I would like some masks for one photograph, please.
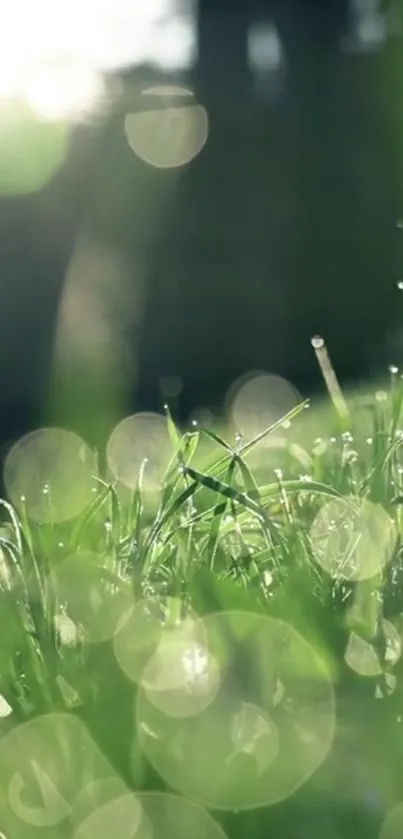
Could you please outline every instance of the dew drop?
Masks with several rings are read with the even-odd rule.
[[[314,335],[311,340],[311,344],[314,349],[320,349],[324,347],[324,339],[319,335]]]
[[[390,364],[388,368],[389,372],[393,375],[396,375],[399,371],[398,372],[398,367],[395,365]]]
[[[398,290],[403,291],[403,280],[399,280],[397,283],[397,286]]]

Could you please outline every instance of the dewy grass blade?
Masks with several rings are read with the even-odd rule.
[[[142,551],[143,569],[145,574],[147,573],[150,567],[150,552],[153,545],[166,523],[171,519],[194,493],[197,487],[197,483],[193,482],[190,486],[188,486],[165,512],[157,520],[151,530]]]
[[[289,422],[294,419],[305,409],[310,405],[309,400],[304,400],[282,417],[257,435],[251,440],[243,444],[238,451],[239,456],[244,457],[250,453],[255,447],[269,435],[282,426],[285,422]],[[207,473],[216,477],[224,472],[228,465],[228,461],[232,456],[232,452],[229,452],[220,458],[212,463],[207,469]]]
[[[110,485],[98,478],[98,482],[103,488],[89,504],[82,514],[72,531],[70,539],[70,549],[75,549],[79,546],[81,538],[85,533],[91,521],[97,514],[103,505],[107,503],[110,495]]]
[[[182,446],[182,439],[180,434],[173,419],[168,405],[164,404],[164,410],[166,415],[168,431],[172,446],[176,455],[179,456],[181,452]]]
[[[260,505],[243,493],[231,486],[220,481],[216,478],[197,471],[189,467],[185,467],[185,470],[192,479],[200,485],[229,499],[235,501],[257,515],[260,518],[264,518],[265,514]]]
[[[22,540],[22,526],[20,521],[14,509],[11,504],[4,500],[0,499],[0,505],[5,509],[8,514],[11,521],[15,536],[16,540],[16,546],[19,554],[22,554],[23,549]]]
[[[213,571],[215,558],[219,541],[221,525],[227,509],[228,500],[227,497],[223,503],[220,499],[213,509],[213,520],[211,525],[206,547],[206,551],[210,570]],[[226,476],[227,483],[230,485],[235,469],[235,459],[234,456],[229,465]]]

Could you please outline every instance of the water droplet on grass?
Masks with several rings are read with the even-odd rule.
[[[324,346],[324,339],[319,335],[314,335],[311,340],[311,344],[314,349],[322,349]]]
[[[399,280],[397,283],[397,286],[398,290],[403,291],[403,280]]]

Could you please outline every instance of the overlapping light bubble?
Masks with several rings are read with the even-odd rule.
[[[205,637],[204,626],[191,611],[172,613],[178,607],[175,599],[165,602],[149,599],[144,599],[132,605],[130,609],[123,615],[116,628],[113,641],[115,657],[128,678],[137,683],[141,681],[145,669],[156,653],[160,645],[164,647],[173,643],[192,646],[199,645],[203,648]]]
[[[67,155],[69,138],[69,128],[61,123],[51,125],[42,123],[25,103],[15,101],[5,106],[0,101],[0,194],[4,196],[21,195],[35,193],[49,183],[63,165]]]
[[[345,660],[349,667],[361,676],[366,676],[370,677],[382,674],[383,668],[379,654],[373,645],[353,632],[350,635],[345,654]],[[400,658],[401,652],[401,642],[399,634],[394,625],[387,620],[383,620],[382,622],[386,645],[385,654],[385,663],[390,666],[394,666]]]
[[[398,802],[388,812],[382,824],[379,836],[379,839],[400,839],[403,831],[403,802]]]
[[[41,523],[60,522],[72,519],[80,515],[92,497],[93,477],[96,467],[95,455],[82,439],[73,432],[58,428],[42,428],[23,437],[12,447],[5,461],[4,480],[8,496],[14,505],[20,509],[22,504],[28,516],[34,520]]]
[[[134,839],[134,837],[142,837],[141,823],[142,815],[142,808],[139,799],[134,795],[129,793],[101,805],[86,818],[78,827],[74,834],[74,839],[108,839],[118,831],[119,839]]]
[[[14,728],[0,740],[0,786],[2,793],[0,804],[0,823],[6,834],[17,839],[30,836],[54,835],[60,826],[65,836],[73,836],[69,826],[75,801],[81,792],[84,778],[88,784],[115,776],[112,768],[91,737],[83,723],[72,713],[58,713],[36,717]]]
[[[395,540],[395,530],[393,521],[382,506],[364,499],[349,496],[339,499],[334,499],[320,509],[311,527],[310,534],[315,561],[333,578],[355,581],[371,578],[382,570],[392,557]]]
[[[165,473],[173,454],[166,419],[161,415],[149,412],[143,412],[127,417],[116,426],[109,438],[106,450],[108,467],[115,480],[129,489],[136,489],[141,476],[143,489],[152,491],[159,489]]]
[[[164,781],[184,795],[212,808],[223,809],[247,809],[272,804],[288,797],[310,777],[327,755],[332,741],[334,728],[334,697],[330,676],[324,663],[313,647],[286,623],[261,615],[238,612],[224,612],[205,617],[206,646],[220,670],[220,686],[216,697],[202,712],[187,719],[173,717],[161,712],[150,700],[145,689],[140,689],[137,701],[137,722],[144,751]]]
[[[56,592],[61,603],[66,606],[68,614],[73,622],[82,628],[87,643],[97,643],[111,639],[121,618],[129,609],[133,602],[131,586],[129,582],[109,573],[105,565],[105,559],[89,551],[75,554],[58,562],[52,570],[52,577]]]
[[[141,678],[141,682],[149,701],[165,714],[175,717],[189,717],[202,712],[214,699],[218,693],[220,681],[219,669],[215,660],[206,648],[197,641],[172,639],[160,643],[151,659],[146,666]]]
[[[138,157],[156,168],[176,168],[187,164],[199,154],[207,141],[209,128],[208,114],[205,108],[193,101],[193,92],[187,89],[168,86],[162,86],[144,91],[145,110],[126,115],[124,127],[129,146]],[[154,105],[150,108],[150,97]],[[183,104],[177,101],[183,97]]]
[[[92,784],[85,788],[79,798],[73,814],[74,823],[78,823],[73,835],[74,839],[108,839],[114,833],[121,839],[187,839],[225,839],[225,834],[219,825],[207,811],[197,804],[169,793],[147,792],[132,794],[118,777]]]
[[[226,839],[226,835],[220,825],[204,808],[193,802],[172,794],[155,792],[147,792],[138,794],[143,810],[144,828],[144,835],[140,834],[139,839],[191,839]]]
[[[264,372],[256,372],[242,377],[235,382],[230,389],[227,399],[228,410],[237,429],[246,440],[253,438],[279,420],[301,401],[300,396],[295,388],[287,381],[281,377]]]

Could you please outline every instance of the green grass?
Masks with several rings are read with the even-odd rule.
[[[360,695],[361,684],[371,685],[367,700],[374,704],[377,689],[389,702],[386,677],[391,668],[387,660],[383,618],[390,620],[400,632],[403,600],[402,525],[403,481],[403,384],[396,375],[385,392],[348,400],[348,429],[330,406],[302,404],[253,440],[243,441],[230,430],[197,428],[181,432],[166,411],[173,454],[159,494],[144,491],[140,474],[137,488],[131,494],[97,476],[97,493],[79,520],[65,524],[34,525],[23,510],[2,502],[0,597],[0,692],[14,712],[0,721],[2,731],[39,714],[68,709],[81,714],[123,776],[128,773],[125,751],[124,698],[130,690],[112,657],[110,639],[102,636],[102,627],[110,621],[111,631],[130,600],[145,597],[160,603],[164,620],[177,616],[188,605],[200,614],[231,609],[256,611],[288,621],[320,650],[328,665],[339,694]],[[312,526],[321,508],[334,501],[347,518],[365,503],[382,509],[391,523],[390,562],[366,580],[334,579],[320,566]],[[382,673],[367,679],[349,670],[344,657],[350,631],[371,642],[382,664]],[[120,732],[108,733],[105,718],[109,697],[116,710],[117,684],[122,708]],[[59,615],[69,615],[78,632],[74,643],[66,643],[54,622]],[[86,619],[96,620],[101,632],[100,643],[88,643]],[[98,617],[91,610],[89,593],[96,586],[102,599]],[[63,579],[61,588],[57,570],[73,555],[76,559]],[[149,777],[140,758],[137,783],[143,787]],[[350,544],[337,543],[337,551],[360,550]],[[400,664],[394,670],[400,697]]]

